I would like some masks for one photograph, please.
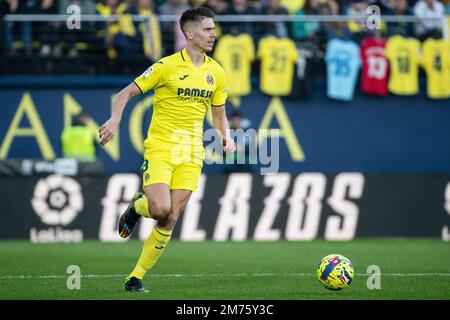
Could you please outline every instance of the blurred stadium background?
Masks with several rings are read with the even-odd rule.
[[[274,290],[236,277],[227,282],[254,289],[244,292],[231,288],[194,291],[196,277],[180,280],[185,286],[176,296],[160,294],[164,298],[275,298],[286,299],[337,297],[289,287],[289,279],[310,272],[322,256],[335,251],[350,257],[362,275],[370,264],[377,264],[394,274],[408,274],[420,284],[413,290],[402,277],[397,279],[398,287],[392,284],[388,295],[368,295],[364,281],[344,298],[449,298],[450,254],[448,247],[450,219],[450,1],[366,0],[274,0],[258,1],[236,0],[103,0],[0,0],[0,189],[1,199],[0,228],[1,298],[102,298],[105,291],[121,289],[122,277],[129,271],[154,223],[144,220],[129,242],[119,238],[115,229],[117,219],[141,184],[142,143],[151,120],[152,93],[133,99],[125,110],[119,133],[105,149],[96,144],[98,128],[109,116],[113,95],[162,57],[180,50],[185,45],[177,23],[181,12],[190,7],[207,6],[216,13],[217,41],[212,56],[222,63],[230,78],[227,110],[232,128],[268,130],[270,135],[279,137],[279,173],[261,176],[261,169],[275,164],[274,158],[266,157],[267,162],[250,165],[205,164],[199,188],[175,228],[172,254],[169,249],[155,270],[155,274],[221,274],[226,283],[229,274],[242,272],[281,275],[265,282]],[[90,274],[114,278],[114,286],[75,295],[60,291],[27,291],[32,286],[64,287],[65,266],[79,263]],[[66,149],[63,131],[78,124],[80,114],[86,114],[84,125],[95,140],[95,151],[86,158],[73,158]],[[241,147],[235,157],[252,158],[248,141],[238,141]],[[148,280],[163,283],[179,281],[169,277]],[[184,255],[185,250],[199,251],[190,259]],[[222,159],[220,155],[207,153],[207,160]],[[110,262],[106,270],[100,262],[106,255]],[[212,269],[200,266],[204,256]],[[86,278],[94,289],[96,277]],[[103,298],[125,298],[117,293]],[[407,268],[402,262],[414,256]],[[275,258],[266,260],[265,249]],[[82,15],[77,28],[77,12]],[[209,118],[204,127],[212,127]],[[315,283],[306,288],[315,291]],[[199,281],[210,283],[207,277]]]

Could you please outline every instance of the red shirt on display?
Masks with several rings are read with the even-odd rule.
[[[386,43],[386,39],[371,37],[364,40],[361,46],[361,58],[363,62],[362,73],[362,91],[367,94],[371,94],[383,96],[388,96],[389,64],[384,55],[384,51]]]

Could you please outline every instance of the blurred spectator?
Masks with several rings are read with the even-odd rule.
[[[55,23],[51,22],[35,22],[25,21],[23,22],[15,22],[6,24],[6,47],[14,52],[18,49],[24,49],[26,54],[31,55],[32,53],[32,40],[40,41],[41,55],[49,55],[51,52],[51,46],[56,43],[55,32]],[[6,0],[6,13],[17,14],[51,14],[56,13],[56,6],[54,0],[29,0],[25,1],[13,0]]]
[[[155,9],[156,13],[158,10],[156,9],[167,1],[165,0],[156,0],[154,1],[155,5]]]
[[[8,14],[17,10],[18,0],[1,0],[0,3],[0,53],[4,53],[6,49],[10,49],[11,45],[11,31],[10,24],[4,21],[4,15]]]
[[[368,0],[367,3],[368,6],[372,5],[376,5],[377,6],[380,8],[381,14],[386,14],[386,15],[390,14],[393,9],[395,6],[396,0]],[[407,0],[406,0],[407,2],[409,1]]]
[[[40,55],[45,56],[56,55],[55,49],[57,48],[57,44],[59,40],[58,34],[59,22],[33,22],[33,38],[40,42]],[[40,0],[33,1],[27,0],[27,2],[35,2],[34,7],[34,13],[39,14],[57,14],[57,6],[54,0]]]
[[[339,10],[338,14],[346,14],[360,7],[365,5],[367,7],[369,1],[365,0],[336,0],[336,1],[339,6]],[[323,1],[326,2],[328,1]]]
[[[224,173],[241,172],[253,172],[253,167],[251,163],[255,162],[255,155],[250,151],[256,150],[256,137],[255,135],[256,131],[251,130],[247,131],[245,130],[250,129],[250,120],[244,118],[241,112],[237,110],[232,112],[230,119],[230,128],[235,135],[236,147],[236,151],[231,155],[233,163],[224,166]],[[227,157],[229,160],[230,155],[224,154],[224,163]],[[255,147],[253,149],[249,146]]]
[[[145,56],[149,59],[153,61],[159,60],[162,55],[162,50],[161,33],[158,20],[156,16],[153,12],[153,4],[152,0],[137,0],[137,6],[138,14],[148,18],[148,20],[139,24],[139,29],[142,40],[143,49]]]
[[[361,1],[359,2],[354,1],[356,2],[351,1],[344,9],[344,14],[351,16],[359,17],[357,16],[365,16],[366,14],[367,5],[366,3]],[[355,33],[360,33],[364,31],[366,26],[366,20],[368,19],[363,18],[365,19],[357,19],[349,21],[348,21],[347,25],[350,32]]]
[[[222,28],[224,34],[229,33],[235,35],[243,33],[247,33],[253,37],[260,35],[258,33],[260,30],[259,24],[255,23],[245,22],[235,22],[231,23],[223,23]],[[248,0],[232,0],[231,4],[228,8],[224,13],[226,15],[255,15],[259,14],[256,8],[248,4]]]
[[[79,29],[75,29],[69,30],[64,22],[59,22],[58,26],[61,36],[54,49],[54,56],[57,57],[61,56],[65,53],[70,58],[79,58],[79,51],[84,51],[88,50],[88,43],[95,35],[95,23],[91,22],[82,22],[82,27]],[[70,6],[75,5],[79,7],[80,11],[83,15],[96,13],[95,5],[93,1],[89,0],[59,0],[57,9],[59,14],[67,14],[67,10]]]
[[[27,54],[31,55],[32,23],[29,21],[22,22],[10,22],[5,25],[5,33],[6,31],[5,40],[6,46],[12,54],[18,49],[24,49]],[[6,0],[7,4],[5,8],[6,14],[25,14],[36,13],[37,8],[36,7],[37,3],[33,2],[14,0]],[[20,41],[15,40],[20,38]]]
[[[223,0],[207,0],[204,6],[210,9],[217,15],[224,14],[224,12],[228,9],[229,3]]]
[[[409,22],[389,22],[388,25],[388,32],[389,36],[397,35],[401,35],[405,37],[410,37],[414,35],[413,23]],[[413,15],[412,10],[408,6],[408,0],[393,0],[391,9],[387,14],[400,16],[403,15]]]
[[[338,15],[340,11],[340,6],[338,2],[334,0],[330,0],[326,1],[321,1],[323,5],[321,6],[320,7],[320,14],[323,15]]]
[[[324,22],[323,24],[327,39],[331,39],[337,37],[344,39],[350,39],[350,32],[347,26],[347,23],[343,22]],[[320,15],[338,15],[340,11],[340,5],[334,0],[328,0],[324,5],[320,7]]]
[[[179,0],[167,0],[167,2],[159,6],[157,12],[160,15],[176,15],[177,17],[175,22],[161,22],[161,28],[164,32],[163,42],[163,46],[166,50],[164,56],[180,50],[185,46],[185,39],[183,34],[179,26],[179,20],[183,12],[189,9],[189,5],[183,3]]]
[[[94,135],[90,128],[87,125],[90,118],[86,113],[82,113],[77,115],[72,126],[64,128],[61,134],[61,144],[62,154],[64,158],[70,158],[85,162],[96,161],[96,148]]]
[[[189,0],[188,2],[192,9],[193,8],[198,8],[202,6],[205,2],[205,0]]]
[[[162,51],[161,44],[161,37],[158,19],[152,10],[153,6],[152,0],[136,0],[134,6],[130,6],[120,18],[120,31],[114,38],[113,43],[115,48],[123,60],[125,59],[131,63],[149,63],[141,61],[147,59],[153,62],[161,58]],[[137,15],[148,18],[143,21],[133,21],[131,15]]]
[[[5,36],[5,28],[6,24],[4,20],[4,15],[8,13],[9,9],[9,6],[7,2],[3,0],[0,0],[0,58],[4,51],[4,46],[6,41]]]
[[[287,8],[290,14],[294,14],[300,10],[303,9],[307,1],[308,0],[281,0],[280,4]]]
[[[120,25],[120,21],[108,21],[101,24],[102,28],[98,28],[97,36],[105,39],[107,50],[107,54],[108,58],[113,59],[117,58],[117,52],[114,48],[113,40],[115,36],[119,33],[121,29]],[[103,16],[116,15],[120,15],[124,13],[127,8],[125,4],[121,3],[120,0],[104,0],[96,4],[96,9],[97,13]]]
[[[295,40],[302,40],[306,39],[311,38],[315,35],[315,33],[319,31],[320,27],[320,22],[302,22],[298,21],[292,23],[292,35]],[[299,16],[308,15],[315,15],[319,14],[319,11],[322,4],[320,0],[306,0],[304,7],[296,12],[295,15]]]
[[[263,25],[263,35],[272,35],[278,37],[284,38],[288,36],[287,26],[285,22],[264,22]],[[266,5],[262,6],[261,13],[264,15],[289,15],[288,9],[280,5],[280,0],[268,0]]]
[[[443,0],[443,4],[445,5],[445,14],[448,16],[450,16],[450,0]]]
[[[85,15],[88,14],[95,14],[95,5],[94,1],[90,0],[59,0],[58,3],[58,10],[59,14],[66,14],[67,12],[67,8],[72,5],[76,5],[80,7],[81,11],[81,14]]]
[[[391,9],[393,1],[396,1],[394,0],[336,0],[340,8],[339,12],[340,14],[344,14],[349,12],[349,10],[354,10],[355,8],[356,7],[361,8],[359,7],[366,8],[371,5],[375,5],[379,7],[382,14],[386,14],[385,13],[387,9]],[[327,2],[327,0],[323,0],[322,2]]]
[[[441,31],[442,27],[442,19],[437,19],[429,20],[425,18],[443,18],[444,16],[445,9],[443,4],[437,0],[420,0],[415,4],[414,9],[414,15],[422,19],[422,21],[416,24],[416,36],[422,41],[430,36],[437,31]]]
[[[355,16],[355,20],[348,21],[347,25],[348,29],[352,34],[352,39],[360,44],[367,35],[367,32],[373,33],[376,32],[381,35],[381,33],[386,33],[387,26],[384,21],[380,21],[380,25],[375,29],[377,30],[372,30],[367,27],[368,22],[367,18],[368,14],[379,13],[376,11],[374,12],[372,8],[368,11],[369,6],[375,5],[378,9],[380,15],[387,14],[389,10],[386,5],[388,2],[380,0],[367,0],[361,1],[353,0],[347,4],[343,11],[346,15]]]

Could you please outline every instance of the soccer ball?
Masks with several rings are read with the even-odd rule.
[[[354,271],[353,266],[349,259],[339,254],[331,254],[326,256],[322,259],[317,267],[316,271],[316,275],[321,284],[326,288],[332,290],[340,290],[345,288],[349,286],[352,282],[354,275]]]

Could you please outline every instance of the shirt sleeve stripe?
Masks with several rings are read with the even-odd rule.
[[[220,107],[225,106],[225,101],[223,104],[219,105],[215,105],[211,104],[212,107]]]

